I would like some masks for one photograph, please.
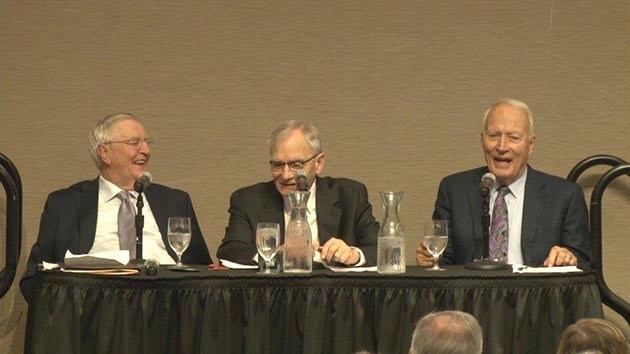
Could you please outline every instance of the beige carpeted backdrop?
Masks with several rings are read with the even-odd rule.
[[[150,169],[157,182],[189,191],[213,258],[228,220],[228,196],[237,188],[270,178],[265,138],[274,127],[287,119],[308,119],[321,129],[328,158],[324,174],[354,178],[367,184],[377,220],[381,218],[380,190],[404,190],[401,219],[407,233],[407,263],[411,264],[424,219],[430,217],[439,180],[448,174],[483,164],[479,134],[482,112],[495,100],[506,97],[522,99],[532,107],[536,121],[537,144],[531,162],[533,167],[564,177],[579,160],[594,154],[607,153],[630,160],[630,2],[621,0],[582,1],[558,0],[536,1],[147,1],[36,1],[0,0],[0,151],[14,161],[22,175],[24,191],[23,248],[18,272],[21,277],[29,250],[37,236],[39,219],[47,193],[98,175],[87,153],[87,134],[97,119],[112,112],[129,111],[142,118],[148,131],[155,140]],[[613,183],[604,199],[605,264],[609,285],[625,298],[630,300],[630,288],[626,276],[630,221],[630,180],[624,177]],[[12,289],[0,302],[0,346],[6,354],[22,352],[27,307],[17,288],[17,278]],[[581,179],[588,197],[602,170],[593,169]],[[0,211],[4,212],[4,195],[0,191]],[[607,315],[624,325],[612,312]],[[2,223],[0,241],[4,243]]]

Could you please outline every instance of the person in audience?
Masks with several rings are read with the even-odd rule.
[[[481,354],[483,349],[483,337],[481,328],[477,320],[470,314],[459,311],[443,311],[439,312],[433,312],[426,315],[419,320],[413,333],[411,347],[408,354]]]
[[[130,250],[130,258],[135,258],[135,223],[126,222],[135,218],[137,193],[133,188],[137,180],[147,169],[151,154],[151,141],[139,119],[129,113],[118,113],[104,118],[98,121],[89,137],[91,157],[100,173],[96,179],[80,182],[67,188],[53,192],[48,196],[41,219],[38,237],[30,253],[26,271],[20,283],[21,290],[27,301],[31,299],[36,289],[36,274],[38,265],[44,262],[63,262],[67,251],[73,254],[89,254],[107,251]],[[190,217],[192,234],[190,246],[183,255],[183,262],[187,264],[211,264],[211,258],[197,220],[190,196],[186,192],[157,184],[151,184],[144,190],[143,259],[154,259],[162,264],[175,264],[176,254],[168,245],[167,232],[168,218],[172,216]],[[119,211],[124,208],[127,218],[119,230]]]
[[[527,164],[533,151],[536,139],[532,112],[524,102],[512,99],[504,99],[493,104],[484,114],[481,136],[481,145],[485,156],[486,166],[448,176],[441,181],[433,214],[433,219],[444,219],[448,221],[449,241],[441,260],[442,264],[463,264],[482,258],[483,246],[481,180],[490,171],[497,179],[489,188],[491,224],[490,229],[490,259],[511,264],[524,264],[532,266],[577,266],[589,268],[590,248],[587,208],[583,192],[579,185],[562,178],[553,176],[534,169]],[[417,249],[417,263],[421,266],[432,265],[432,256],[422,243]]]
[[[562,354],[592,353],[613,354],[630,354],[630,345],[619,328],[609,321],[604,319],[587,318],[589,319],[581,319],[566,328],[563,332],[558,342],[556,354]]]
[[[366,186],[354,180],[343,178],[321,177],[326,158],[319,133],[315,126],[305,121],[292,120],[281,125],[271,133],[268,143],[270,158],[271,181],[259,183],[236,190],[230,198],[229,221],[224,238],[217,251],[217,258],[245,264],[249,264],[256,261],[257,250],[255,240],[256,224],[262,222],[275,222],[280,224],[283,240],[284,230],[290,218],[288,197],[289,193],[296,191],[296,172],[303,169],[306,173],[310,194],[307,207],[307,218],[311,229],[313,246],[321,246],[321,256],[325,261],[338,263],[348,266],[374,265],[376,261],[376,248],[379,225],[373,216]]]

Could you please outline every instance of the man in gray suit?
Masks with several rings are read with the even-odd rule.
[[[524,264],[532,266],[559,266],[578,265],[583,268],[589,268],[589,246],[588,213],[582,189],[578,185],[567,180],[540,172],[528,166],[528,159],[534,149],[535,141],[533,115],[526,104],[518,100],[506,99],[493,104],[484,115],[481,141],[487,166],[451,175],[441,181],[433,215],[433,219],[446,219],[449,225],[449,241],[441,261],[445,264],[463,264],[482,258],[483,235],[482,224],[482,199],[480,195],[480,183],[485,173],[490,172],[496,176],[496,182],[489,188],[491,216],[500,187],[508,187],[503,203],[507,208],[507,243],[504,254],[509,264]],[[423,266],[432,265],[432,258],[423,243],[417,250],[417,264]]]
[[[90,135],[90,150],[92,158],[100,173],[96,179],[77,183],[66,189],[55,191],[49,195],[42,214],[37,242],[33,245],[28,261],[27,269],[20,283],[21,290],[27,300],[31,299],[37,288],[37,268],[43,261],[53,263],[62,262],[67,251],[77,254],[84,254],[129,249],[121,247],[118,225],[118,212],[123,203],[117,196],[127,190],[135,208],[137,194],[134,190],[135,181],[147,168],[150,157],[150,146],[152,142],[139,120],[131,114],[121,113],[108,116],[99,121]],[[162,264],[175,264],[176,254],[168,245],[167,234],[167,222],[169,216],[183,216],[191,218],[192,236],[190,246],[183,255],[183,262],[187,264],[210,264],[211,259],[201,231],[188,193],[157,184],[152,184],[145,189],[143,241],[143,258],[156,260]],[[131,231],[135,238],[135,225]],[[132,258],[136,252],[130,252]]]
[[[260,222],[275,222],[280,224],[282,237],[290,213],[287,196],[296,189],[296,172],[303,169],[306,173],[308,186],[311,193],[307,207],[307,217],[313,237],[313,246],[321,245],[321,257],[329,262],[336,262],[349,266],[372,265],[376,264],[376,253],[377,237],[379,225],[374,219],[366,188],[363,184],[349,179],[325,177],[319,177],[324,168],[325,156],[317,129],[309,123],[300,121],[290,121],[283,124],[272,133],[269,140],[270,162],[272,181],[260,183],[239,189],[232,194],[229,209],[230,217],[225,236],[217,252],[218,258],[246,264],[255,262],[257,253],[255,239],[256,225]]]

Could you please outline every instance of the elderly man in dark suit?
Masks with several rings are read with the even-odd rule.
[[[62,262],[67,251],[77,254],[81,254],[128,249],[131,257],[135,257],[135,243],[124,249],[124,243],[120,243],[122,231],[118,229],[118,212],[124,203],[119,196],[123,193],[130,195],[131,207],[135,209],[137,194],[134,190],[134,184],[139,176],[146,171],[150,157],[150,146],[152,142],[139,120],[131,114],[121,113],[105,117],[98,122],[90,136],[91,155],[100,173],[95,180],[80,182],[68,188],[52,192],[47,199],[41,219],[38,238],[31,251],[26,272],[19,285],[27,301],[31,298],[37,285],[36,274],[38,265],[42,262]],[[177,254],[168,246],[167,231],[168,216],[191,217],[191,244],[183,256],[183,262],[189,264],[210,264],[211,259],[197,220],[189,195],[185,192],[157,184],[152,184],[145,189],[143,241],[143,258],[156,260],[162,264],[173,264]],[[129,232],[135,236],[135,225]]]
[[[303,169],[306,173],[311,197],[309,198],[307,218],[311,228],[313,245],[321,245],[321,257],[327,261],[341,263],[348,266],[371,265],[376,264],[376,248],[379,225],[374,219],[366,188],[363,184],[349,179],[325,177],[319,177],[324,168],[325,158],[318,131],[313,125],[300,121],[289,121],[276,129],[271,135],[269,142],[272,181],[256,184],[237,190],[231,197],[229,210],[230,216],[225,236],[217,252],[217,258],[248,264],[256,261],[257,250],[255,240],[256,225],[260,222],[275,222],[280,224],[282,236],[289,217],[289,207],[287,196],[296,189],[296,172]]]
[[[491,254],[493,242],[503,247],[496,252],[499,261],[534,266],[559,266],[578,265],[584,268],[589,268],[589,246],[588,213],[582,189],[578,185],[567,180],[540,172],[528,166],[528,159],[533,150],[536,139],[534,134],[533,115],[526,104],[518,100],[506,99],[496,103],[489,108],[484,116],[481,140],[487,166],[451,175],[441,181],[433,215],[433,219],[446,219],[449,225],[449,241],[442,259],[443,264],[463,264],[481,258],[483,241],[482,218],[482,199],[480,195],[480,183],[485,173],[490,172],[497,178],[490,188],[490,206],[493,217],[493,224],[490,228],[491,240]],[[417,250],[417,263],[422,266],[432,265],[431,256],[423,243]],[[500,224],[495,216],[501,208],[504,213],[504,239],[498,232],[494,241],[492,228]],[[497,213],[493,212],[499,198],[499,190],[504,190]]]

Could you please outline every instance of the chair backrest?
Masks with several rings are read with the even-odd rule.
[[[20,176],[14,164],[4,155],[0,153],[0,182],[4,187],[6,194],[6,253],[5,266],[0,272],[0,299],[4,296],[9,289],[15,277],[18,262],[20,257],[22,232],[22,188]]]
[[[623,164],[612,168],[602,175],[592,192],[590,206],[591,260],[591,268],[595,270],[602,300],[608,306],[623,316],[630,325],[630,303],[621,298],[612,291],[607,285],[605,281],[603,272],[602,241],[602,200],[603,194],[609,183],[619,176],[624,175],[630,176],[630,164]]]
[[[602,239],[602,200],[603,194],[609,183],[619,176],[624,175],[630,176],[630,164],[623,160],[617,157],[609,155],[595,155],[585,159],[580,162],[572,169],[567,178],[572,181],[576,182],[580,174],[589,168],[598,165],[608,165],[613,167],[600,177],[591,194],[590,207],[590,218],[591,256],[590,267],[595,271],[602,302],[621,315],[630,325],[630,303],[629,303],[614,293],[607,285],[604,276],[603,268]]]

